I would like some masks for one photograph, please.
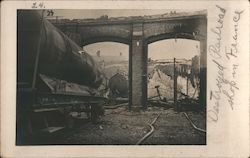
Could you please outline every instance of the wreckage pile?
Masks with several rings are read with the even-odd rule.
[[[175,64],[173,59],[168,60],[156,61],[149,61],[148,66],[148,100],[158,100],[170,102],[174,102],[174,67],[175,69],[175,74],[177,77],[177,100],[179,101],[187,99],[191,99],[198,100],[199,94],[200,70],[199,63],[199,56],[194,56],[191,60],[181,59],[176,59]],[[128,62],[110,63],[105,62],[102,68],[106,81],[103,85],[102,89],[104,90],[108,98],[128,98]]]
[[[191,60],[185,60],[181,61],[181,60],[177,61],[176,63],[170,62],[163,63],[163,62],[155,64],[148,73],[148,98],[155,98],[155,96],[159,96],[161,97],[157,99],[173,100],[174,98],[174,67],[175,67],[177,78],[177,98],[179,99],[192,98],[194,99],[198,97],[199,93],[199,58],[198,56],[194,56]]]

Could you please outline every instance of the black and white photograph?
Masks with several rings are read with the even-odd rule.
[[[207,10],[149,9],[56,9],[30,10],[18,9],[17,14],[17,65],[16,102],[16,146],[29,145],[206,145],[207,136],[206,131],[207,122],[206,117],[206,62],[207,54],[206,50],[207,38]]]
[[[61,1],[52,0],[36,1],[10,1],[1,1],[0,23],[0,90],[0,157],[9,158],[116,158],[168,158],[179,157],[186,158],[193,157],[216,158],[220,157],[231,158],[244,158],[250,155],[249,147],[250,111],[249,103],[250,89],[250,57],[249,50],[250,40],[249,1],[245,0],[186,1],[178,0],[115,0],[101,1],[97,0]]]

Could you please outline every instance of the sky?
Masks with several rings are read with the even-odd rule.
[[[156,42],[153,43],[148,46],[148,57],[154,60],[157,59],[171,59],[175,58],[180,59],[186,58],[184,59],[191,59],[193,56],[201,54],[200,53],[200,43],[199,41],[183,39],[166,39],[168,40],[163,40]]]
[[[168,39],[152,43],[148,47],[148,57],[154,60],[157,59],[164,59],[181,58],[190,59],[194,56],[200,54],[199,47],[199,43],[198,41],[183,39],[177,39],[177,43],[175,39]],[[115,10],[109,9],[110,10],[105,9],[101,9],[97,10],[93,9],[89,10],[80,10],[74,9],[76,10],[54,10],[54,16],[60,16],[57,18],[80,19],[93,18],[97,18],[103,15],[107,15],[110,17],[134,16],[155,15],[168,13],[172,10],[155,10],[138,10],[124,9],[120,10],[114,9]],[[84,47],[87,52],[92,55],[96,55],[96,51],[100,50],[101,55],[110,56],[119,56],[121,52],[125,60],[128,60],[128,55],[129,49],[128,45],[123,44],[114,42],[98,42],[100,43],[91,44]],[[176,10],[176,12],[185,12],[189,10]]]
[[[148,47],[148,57],[154,60],[161,59],[171,59],[175,58],[180,59],[186,58],[184,59],[191,59],[194,55],[199,55],[200,51],[200,42],[198,41],[183,39],[176,39],[178,40],[172,39],[166,39],[168,40],[163,40],[149,44]],[[99,43],[87,45],[84,48],[88,53],[92,55],[96,55],[96,53],[99,49],[101,53],[101,56],[119,56],[121,51],[124,60],[127,60],[128,58],[129,49],[128,45],[114,42],[99,42]]]

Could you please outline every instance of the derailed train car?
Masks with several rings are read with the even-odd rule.
[[[42,132],[52,133],[68,126],[72,126],[72,116],[69,114],[73,111],[83,111],[87,112],[92,120],[94,120],[103,113],[101,106],[105,101],[105,98],[99,95],[97,89],[102,84],[102,74],[97,65],[90,55],[82,50],[82,49],[47,20],[43,18],[42,11],[19,10],[17,14],[17,120],[17,144],[21,144],[28,138]],[[71,87],[77,87],[75,89]]]

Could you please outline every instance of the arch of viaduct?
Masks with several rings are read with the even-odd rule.
[[[206,15],[204,12],[203,14],[184,16],[170,17],[166,18],[148,19],[146,20],[142,18],[135,20],[95,20],[87,22],[79,22],[55,23],[53,24],[65,33],[78,44],[82,46],[94,43],[107,41],[123,43],[129,45],[129,103],[131,108],[146,107],[147,103],[147,72],[148,44],[165,39],[177,38],[190,39],[200,41],[200,102],[204,107],[206,104],[206,64],[207,52],[206,54],[207,20]]]

